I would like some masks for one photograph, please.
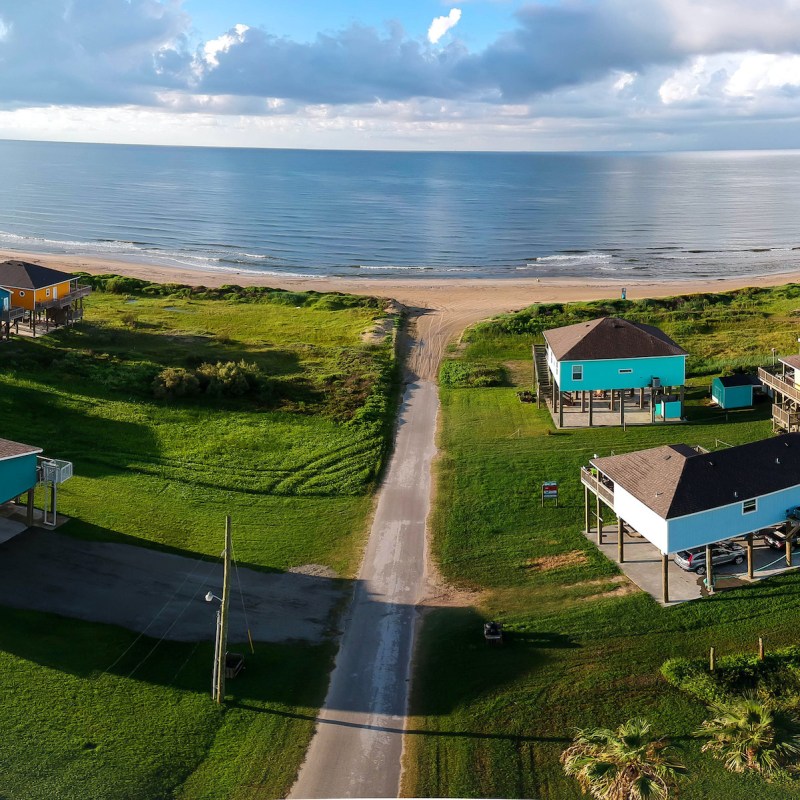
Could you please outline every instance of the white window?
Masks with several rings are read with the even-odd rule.
[[[625,368],[627,369],[619,369],[619,374],[630,374],[634,371],[633,370],[629,368]]]
[[[19,295],[20,297],[24,297],[25,296],[25,292],[23,291],[19,291]]]
[[[572,365],[572,381],[582,381],[583,377],[583,365]]]
[[[757,510],[757,499],[750,499],[742,502],[742,514],[753,512]]]
[[[51,290],[49,288],[47,289],[46,290],[46,296],[48,296],[48,298],[51,294]]]

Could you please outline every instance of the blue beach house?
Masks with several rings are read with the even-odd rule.
[[[764,528],[787,523],[800,503],[800,433],[790,433],[714,452],[681,444],[664,446],[623,454],[591,459],[590,466],[581,468],[581,480],[585,487],[586,529],[588,533],[590,520],[590,495],[595,494],[598,518],[602,519],[601,504],[607,505],[620,520],[618,530],[631,529],[652,543],[662,554],[665,603],[668,598],[666,563],[669,555],[685,549],[701,547],[743,536],[747,537],[748,573],[752,574],[752,534]],[[624,560],[624,532],[617,543],[620,561]],[[791,549],[787,548],[787,562],[791,567]],[[601,529],[597,537],[602,542]]]
[[[754,402],[754,389],[761,386],[761,382],[757,376],[749,374],[736,374],[733,375],[715,378],[712,383],[711,395],[713,400],[724,410],[753,407]]]
[[[617,318],[605,317],[591,321],[544,331],[545,345],[534,345],[534,358],[539,401],[547,397],[558,426],[565,427],[565,411],[573,414],[574,425],[617,424],[615,414],[619,412],[619,424],[625,424],[626,407],[632,413],[639,412],[632,421],[654,422],[659,397],[674,395],[678,404],[677,418],[682,417],[685,376],[686,352],[658,328]],[[674,406],[669,406],[670,414],[674,414]]]
[[[11,324],[16,322],[24,316],[24,309],[19,307],[15,307],[12,301],[13,296],[11,291],[0,286],[0,338],[9,338]]]

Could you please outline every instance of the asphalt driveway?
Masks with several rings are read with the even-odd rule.
[[[54,531],[32,528],[0,543],[0,605],[38,610],[91,621],[118,625],[153,637],[179,641],[209,640],[214,638],[217,603],[204,601],[208,590],[219,596],[222,588],[222,564],[204,561],[130,545],[84,541]],[[235,572],[232,586],[229,634],[230,642],[246,642],[248,625],[254,640],[273,642],[296,640],[318,642],[325,636],[332,610],[342,597],[343,581],[294,573],[266,573],[239,567],[237,581]]]

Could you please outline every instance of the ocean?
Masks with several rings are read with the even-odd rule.
[[[85,255],[231,273],[240,283],[251,273],[280,276],[409,277],[437,278],[600,277],[625,280],[709,278],[800,270],[800,151],[650,154],[421,153],[194,148],[0,141],[0,248],[54,254]]]

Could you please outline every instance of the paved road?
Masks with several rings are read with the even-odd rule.
[[[429,507],[431,482],[430,467],[435,451],[434,439],[439,397],[434,381],[417,379],[407,386],[401,409],[395,450],[385,477],[357,586],[328,693],[311,746],[290,798],[398,797],[402,748],[402,731],[405,721],[416,606],[425,590],[425,525]]]

